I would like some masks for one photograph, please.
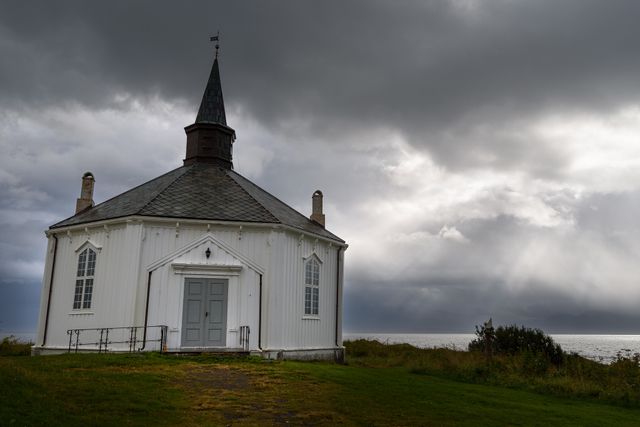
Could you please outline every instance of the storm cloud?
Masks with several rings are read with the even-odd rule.
[[[640,207],[640,26],[640,3],[633,1],[570,0],[566,1],[443,0],[398,2],[364,1],[189,2],[185,4],[153,1],[90,3],[80,1],[3,3],[0,20],[0,182],[0,330],[34,329],[46,241],[42,233],[49,225],[72,214],[84,170],[96,174],[96,201],[101,201],[180,165],[185,145],[184,127],[193,121],[213,56],[208,36],[221,31],[221,70],[228,122],[238,133],[234,151],[235,169],[302,212],[310,211],[310,194],[318,187],[324,192],[328,228],[346,240],[345,330],[356,332],[467,332],[491,315],[499,323],[522,323],[555,332],[638,332],[640,229],[637,218]]]

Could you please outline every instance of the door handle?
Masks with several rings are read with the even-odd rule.
[[[205,317],[208,317],[208,312],[205,312]]]

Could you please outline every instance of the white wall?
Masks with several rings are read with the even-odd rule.
[[[227,328],[226,347],[231,348],[240,348],[240,326],[250,326],[250,349],[257,349],[258,343],[259,279],[261,275],[249,265],[222,248],[216,245],[215,241],[206,240],[184,253],[180,253],[152,271],[149,306],[149,325],[163,324],[169,327],[168,341],[167,345],[169,349],[178,349],[181,343],[182,315],[185,279],[199,277],[228,279],[227,313]],[[212,252],[209,258],[204,255],[207,248]],[[256,234],[245,238],[259,238],[260,234]],[[215,236],[216,232],[212,229],[211,236]],[[199,237],[206,237],[210,234],[206,233]],[[187,270],[181,266],[190,266]]]
[[[336,317],[337,255],[338,247],[308,236],[304,236],[288,231],[274,232],[274,240],[269,269],[264,286],[267,314],[264,334],[266,338],[264,348],[271,350],[311,349],[316,348],[336,348],[335,335]],[[319,294],[319,316],[304,316],[304,260],[314,253],[321,260]]]
[[[46,346],[65,347],[68,343],[67,329],[127,326],[133,324],[133,303],[137,286],[136,279],[139,267],[138,256],[140,244],[138,226],[131,224],[122,224],[108,229],[100,228],[89,228],[88,233],[84,229],[58,235],[55,271],[53,277]],[[89,241],[97,247],[97,253],[91,309],[74,310],[73,305],[79,248]],[[41,317],[38,334],[40,338],[44,331],[44,316],[48,294],[50,270],[46,268],[44,280],[48,285],[43,287]],[[47,266],[51,261],[53,251],[47,251]]]
[[[153,269],[151,287],[148,324],[166,324],[169,328],[169,349],[179,346],[185,277],[225,277],[229,279],[227,333],[227,347],[239,347],[238,327],[249,324],[251,330],[250,349],[258,349],[259,272],[263,271],[262,348],[269,350],[335,348],[337,265],[338,246],[278,227],[242,225],[210,225],[197,221],[172,222],[150,219],[137,219],[107,226],[78,227],[68,235],[66,231],[58,233],[58,246],[49,319],[47,346],[66,347],[68,340],[67,329],[144,325],[149,270]],[[77,249],[88,240],[98,247],[92,306],[91,310],[72,310],[78,254]],[[304,259],[315,253],[321,261],[319,315],[314,319],[304,318]],[[235,272],[208,270],[178,274],[172,265],[176,263],[207,265],[235,265],[240,267]],[[51,260],[53,253],[50,240],[46,264],[37,344],[41,345]],[[181,254],[179,250],[209,234],[225,248],[217,246],[208,241]],[[207,261],[204,252],[208,246],[213,253]],[[157,262],[172,255],[176,255],[161,266]]]
[[[250,349],[258,349],[259,273],[244,262],[212,243],[204,243],[170,260],[152,272],[151,284],[149,324],[165,324],[169,327],[168,348],[178,348],[181,336],[182,309],[185,277],[219,277],[229,279],[227,319],[227,347],[239,348],[239,326],[250,325]],[[140,289],[137,307],[137,316],[141,325],[144,321],[144,315],[146,296],[147,271],[155,262],[172,254],[208,234],[256,265],[264,268],[268,258],[266,251],[270,230],[263,227],[212,225],[200,222],[189,223],[145,222],[146,229],[141,261],[143,273],[139,280],[145,284]],[[232,274],[212,270],[197,273],[177,274],[171,263],[181,263],[207,265],[218,265],[233,264],[242,266],[241,270]],[[204,254],[207,247],[211,249],[212,255],[208,260]]]

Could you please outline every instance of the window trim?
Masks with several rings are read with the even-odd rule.
[[[99,249],[88,242],[90,244],[84,244],[75,251],[78,252],[77,260],[75,281],[73,289],[72,313],[86,312],[92,309],[95,284],[95,272],[97,265],[97,261]]]
[[[320,316],[320,281],[322,261],[314,253],[311,256],[304,258],[303,267],[303,281],[304,285],[303,302],[303,319],[312,319],[317,320]],[[310,272],[307,271],[310,265],[312,266]]]
[[[102,250],[102,246],[98,244],[90,239],[88,239],[83,242],[75,249],[75,253],[80,254],[78,253],[82,252],[88,247],[92,248],[96,253],[97,255]]]

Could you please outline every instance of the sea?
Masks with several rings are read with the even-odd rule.
[[[640,335],[603,335],[581,334],[550,334],[554,341],[560,345],[565,352],[576,353],[586,358],[602,363],[608,364],[614,361],[618,355],[629,356],[640,352]],[[469,343],[475,338],[475,334],[408,334],[396,333],[392,334],[378,333],[343,333],[343,340],[350,340],[360,339],[375,340],[385,343],[406,343],[421,348],[447,348],[466,351]]]
[[[576,353],[586,358],[603,363],[610,363],[616,359],[617,355],[630,356],[636,353],[640,353],[640,335],[605,335],[583,334],[550,334],[554,341],[561,346],[564,351]],[[469,342],[475,338],[475,334],[441,334],[377,333],[343,333],[343,340],[350,340],[361,339],[376,340],[386,344],[405,343],[421,348],[447,348],[466,351]],[[14,332],[0,331],[0,339],[12,335],[24,341],[35,341],[35,333],[27,332]]]

